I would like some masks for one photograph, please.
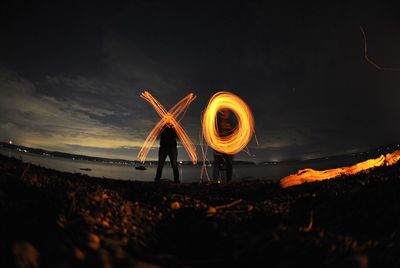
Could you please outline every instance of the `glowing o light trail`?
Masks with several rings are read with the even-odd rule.
[[[212,96],[203,114],[202,123],[202,133],[205,140],[213,149],[219,152],[229,154],[235,154],[243,150],[247,145],[251,139],[254,133],[254,118],[251,110],[249,107],[241,98],[234,94],[226,91],[221,91]],[[236,127],[233,129],[231,134],[227,136],[220,136],[218,131],[217,120],[216,116],[218,111],[223,109],[229,109],[236,115],[238,123]]]
[[[379,157],[374,159],[370,159],[363,162],[358,163],[352,166],[338,168],[325,170],[321,171],[315,170],[309,168],[300,170],[295,174],[290,175],[281,179],[280,182],[281,187],[285,188],[305,183],[326,180],[338,177],[344,175],[353,175],[363,171],[367,171],[373,168],[383,166],[390,166],[395,164],[400,161],[400,150],[394,151],[396,152],[386,154],[386,156],[382,155]]]
[[[172,107],[169,111],[166,111],[164,107],[148,92],[144,91],[140,96],[151,104],[159,115],[161,119],[155,126],[149,134],[144,143],[138,155],[139,159],[143,164],[147,156],[149,151],[153,145],[155,141],[163,129],[163,128],[167,122],[174,126],[177,135],[182,144],[189,156],[194,165],[197,163],[197,158],[195,146],[186,133],[183,127],[179,123],[182,117],[178,117],[183,113],[184,114],[190,104],[196,97],[193,93],[189,94]]]

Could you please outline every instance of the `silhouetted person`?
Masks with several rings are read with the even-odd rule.
[[[156,172],[155,182],[159,182],[162,174],[162,170],[165,162],[166,157],[169,156],[171,166],[173,170],[174,178],[175,183],[180,183],[179,178],[179,174],[177,162],[177,156],[178,154],[177,149],[177,145],[175,128],[170,124],[166,124],[163,129],[160,136],[160,143],[158,161],[157,174]]]
[[[218,180],[220,171],[222,170],[226,170],[226,178],[227,182],[231,181],[232,177],[232,169],[233,155],[226,154],[218,151],[214,150],[214,154],[213,177],[214,180]],[[229,136],[232,132],[232,123],[230,117],[231,113],[229,109],[223,109],[218,113],[217,122],[219,135],[222,137]]]

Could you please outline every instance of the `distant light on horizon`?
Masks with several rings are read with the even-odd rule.
[[[11,145],[13,144],[13,143],[10,139],[8,143]]]

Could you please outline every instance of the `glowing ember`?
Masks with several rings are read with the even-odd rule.
[[[197,164],[197,158],[195,146],[188,136],[183,128],[179,123],[182,118],[179,118],[180,115],[185,112],[190,104],[196,97],[193,93],[188,94],[186,97],[181,100],[167,112],[165,109],[149,92],[146,91],[141,94],[141,97],[147,101],[155,108],[156,112],[160,115],[161,119],[155,126],[150,133],[146,139],[138,155],[139,158],[142,163],[144,162],[150,149],[161,132],[166,123],[170,123],[174,126],[176,133],[183,146],[188,154],[193,164]]]
[[[392,153],[387,154],[385,158],[385,160],[386,166],[390,166],[396,164],[399,160],[400,162],[400,150],[398,150]]]
[[[363,171],[366,171],[376,167],[384,166],[388,166],[396,164],[400,159],[400,150],[395,151],[395,152],[387,154],[386,156],[382,155],[375,159],[370,159],[363,162],[358,163],[352,166],[325,170],[321,171],[310,169],[304,169],[299,171],[295,174],[290,175],[281,179],[280,184],[283,188],[303,184],[303,183],[319,181],[330,179],[344,175],[353,175]]]
[[[213,95],[208,104],[203,114],[202,123],[202,132],[205,140],[211,147],[217,151],[228,154],[235,154],[244,149],[252,137],[254,132],[254,120],[252,112],[246,103],[236,95],[232,93],[224,91],[222,91]],[[237,126],[233,130],[231,134],[223,137],[219,135],[216,116],[218,111],[223,109],[229,109],[236,115],[238,122]]]

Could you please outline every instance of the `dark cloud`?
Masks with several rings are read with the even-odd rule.
[[[249,147],[259,160],[311,157],[339,153],[398,141],[400,132],[398,107],[400,78],[398,72],[382,72],[368,64],[363,57],[363,41],[359,26],[363,26],[367,33],[370,57],[383,66],[400,67],[400,20],[394,7],[381,3],[358,5],[333,3],[308,6],[303,3],[290,3],[273,4],[262,1],[232,1],[209,4],[203,3],[160,1],[98,2],[94,5],[79,1],[39,2],[26,3],[14,1],[4,5],[0,15],[3,38],[0,45],[1,111],[0,119],[1,139],[11,138],[26,145],[91,154],[119,156],[132,159],[148,133],[159,118],[150,105],[138,97],[141,91],[150,90],[167,109],[191,91],[199,96],[189,109],[182,123],[197,144],[200,127],[200,115],[211,95],[220,90],[227,90],[237,93],[252,107],[256,121],[256,130],[261,144],[250,143]],[[244,153],[238,158],[247,158]]]

